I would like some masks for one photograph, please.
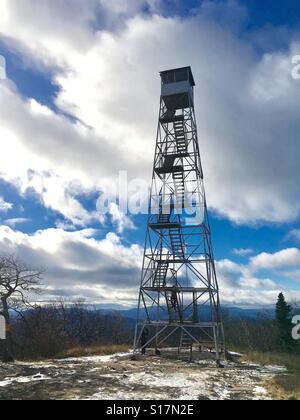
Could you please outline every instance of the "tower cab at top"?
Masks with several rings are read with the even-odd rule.
[[[194,96],[194,89],[195,83],[191,68],[192,67],[185,67],[161,72],[161,94],[165,104],[166,108],[170,111],[175,111],[178,109],[182,109],[189,108],[193,104]]]

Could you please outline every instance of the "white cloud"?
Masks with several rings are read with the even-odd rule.
[[[251,267],[256,270],[267,269],[278,269],[287,267],[300,266],[300,250],[296,248],[288,248],[272,254],[266,253],[262,253],[250,259],[250,263]]]
[[[247,248],[237,248],[233,249],[232,253],[235,255],[240,256],[247,256],[254,253],[255,251],[253,249]]]
[[[1,55],[0,56],[0,80],[5,80],[6,78],[6,62],[5,58]]]
[[[136,229],[136,228],[132,220],[122,212],[120,210],[119,206],[115,203],[111,203],[109,211],[109,213],[111,216],[113,224],[116,225],[118,234],[119,233],[123,233],[125,229]]]
[[[118,145],[113,146],[107,141],[96,135],[93,129],[88,129],[79,123],[74,124],[62,117],[55,114],[45,107],[38,106],[35,101],[23,102],[7,84],[0,84],[0,137],[5,139],[5,153],[0,155],[0,176],[6,180],[17,185],[23,194],[30,188],[39,194],[42,202],[46,207],[59,212],[74,224],[83,225],[95,219],[95,214],[89,214],[81,205],[76,196],[94,191],[100,191],[106,180],[104,179],[118,174],[113,164],[114,160],[114,155],[118,156],[118,162],[125,170],[127,166],[127,155],[119,156],[121,152]],[[142,160],[136,165],[143,165]]]
[[[245,265],[235,263],[229,260],[217,261],[217,267],[222,301],[227,304],[244,305],[265,305],[274,304],[279,293],[283,291],[289,300],[300,299],[300,290],[295,284],[295,290],[285,286],[285,279],[287,276],[290,280],[297,281],[300,270],[300,251],[296,249],[286,249],[273,254],[266,253],[262,253],[249,259]],[[268,278],[261,276],[261,270],[267,270]],[[281,284],[276,280],[279,275],[282,279]]]
[[[217,267],[218,273],[222,283],[222,288],[234,288],[238,285],[243,272],[243,267],[240,265],[228,259],[224,260],[222,260],[217,262]]]
[[[1,165],[2,175],[14,181],[25,178],[26,170],[32,169],[40,173],[42,168],[62,178],[67,189],[70,182],[80,180],[82,189],[99,189],[104,178],[115,177],[118,170],[127,169],[131,176],[140,176],[150,180],[159,94],[158,70],[191,63],[197,82],[196,100],[200,141],[206,177],[209,203],[217,212],[239,223],[260,221],[277,222],[296,219],[300,211],[298,134],[300,126],[297,110],[300,104],[299,85],[290,76],[290,58],[298,44],[291,41],[289,51],[270,53],[260,58],[251,43],[253,38],[238,37],[236,26],[231,32],[229,12],[236,22],[244,21],[245,11],[235,2],[219,6],[204,2],[197,15],[183,19],[158,16],[146,17],[141,14],[146,2],[118,2],[113,5],[92,0],[72,2],[66,1],[54,7],[53,2],[45,0],[38,3],[26,0],[21,3],[3,0],[8,13],[6,22],[1,27],[2,36],[23,53],[28,63],[43,65],[55,72],[55,81],[61,89],[55,101],[61,110],[74,115],[85,124],[74,123],[62,116],[58,116],[32,102],[25,102],[10,88],[2,83],[0,97],[5,105],[0,112],[1,129],[12,142],[7,146],[5,155],[10,163],[17,154],[23,158],[19,165]],[[82,220],[82,210],[76,203],[67,204],[65,199],[54,205],[73,220],[72,207]],[[161,10],[158,2],[148,2],[152,9]],[[117,28],[116,32],[100,30],[103,25],[107,28]],[[49,206],[49,200],[44,198],[45,205]]]
[[[76,226],[73,224],[69,222],[60,220],[56,220],[55,223],[55,227],[62,230],[67,231],[77,231]]]
[[[291,270],[282,271],[282,275],[288,279],[296,282],[300,282],[300,268],[298,269],[294,269],[296,270],[291,269]]]
[[[39,265],[46,269],[44,283],[47,288],[43,299],[63,296],[71,298],[81,296],[92,302],[105,303],[130,303],[134,306],[136,302],[140,278],[140,264],[142,256],[142,249],[137,245],[125,247],[118,236],[111,232],[104,239],[100,240],[95,239],[96,231],[92,229],[71,232],[67,232],[60,229],[41,230],[32,235],[28,235],[12,229],[6,226],[0,226],[0,253],[15,253],[21,259],[34,266]]]
[[[15,227],[20,224],[23,224],[28,222],[32,220],[31,219],[25,218],[12,218],[4,221],[4,224],[8,226]]]
[[[79,201],[76,197],[78,195],[87,192],[81,187],[80,183],[73,182],[69,182],[65,179],[54,174],[35,173],[31,173],[26,184],[26,188],[31,188],[38,193],[44,206],[48,208],[59,212],[69,221],[75,225],[80,226],[85,226],[93,221],[97,220],[96,207],[94,211],[88,212]]]
[[[21,259],[34,266],[39,265],[46,269],[44,283],[47,289],[43,300],[61,297],[72,299],[80,297],[85,298],[88,302],[125,305],[135,307],[140,283],[140,274],[143,250],[139,245],[125,246],[119,236],[114,233],[109,233],[104,239],[97,239],[99,232],[93,229],[86,229],[78,231],[65,231],[59,228],[42,230],[30,235],[14,230],[7,226],[0,226],[0,253],[14,253]],[[241,265],[229,260],[217,261],[217,267],[222,303],[233,305],[265,305],[274,304],[279,293],[283,290],[288,299],[300,298],[300,290],[287,289],[284,285],[276,282],[271,276],[276,273],[269,272],[269,277],[261,277],[259,272],[262,265],[254,267],[250,258],[249,263]],[[285,263],[286,272],[290,268],[300,270],[300,265],[296,266],[290,260]]]
[[[13,204],[11,203],[6,202],[3,198],[3,197],[0,196],[0,212],[7,212],[7,211],[12,209],[13,208]]]
[[[289,46],[286,51],[275,50],[272,39],[282,38],[282,28],[267,27],[249,36],[243,36],[238,30],[246,15],[245,8],[233,1],[215,4],[206,0],[191,18],[165,17],[164,1],[158,0],[145,1],[67,0],[58,3],[48,0],[0,0],[0,39],[22,56],[25,64],[50,72],[60,91],[54,101],[60,111],[59,115],[32,99],[24,99],[10,80],[0,81],[0,135],[2,150],[0,157],[0,177],[16,185],[23,194],[29,189],[36,192],[44,206],[62,214],[66,220],[57,224],[57,229],[38,232],[30,236],[1,227],[2,245],[9,243],[9,249],[17,248],[23,258],[44,262],[49,268],[47,283],[55,296],[57,289],[70,295],[84,292],[88,295],[119,297],[125,301],[129,299],[132,282],[136,274],[140,249],[135,245],[129,248],[124,247],[117,236],[112,234],[102,241],[93,238],[94,232],[76,230],[97,220],[97,213],[86,211],[78,196],[101,190],[116,178],[119,170],[128,170],[130,177],[140,176],[150,181],[159,95],[158,72],[163,69],[191,64],[197,81],[196,100],[200,143],[206,179],[209,205],[218,213],[238,223],[281,222],[296,219],[300,212],[299,167],[300,153],[298,138],[300,123],[298,112],[300,104],[300,85],[291,78],[291,57],[299,52],[298,33],[292,30],[284,34],[284,40]],[[233,303],[273,303],[278,291],[271,278],[259,278],[259,271],[287,269],[299,265],[299,251],[295,248],[272,254],[262,253],[243,266],[226,259],[218,263],[224,300]],[[135,225],[112,204],[111,215],[119,233]],[[260,47],[267,45],[268,53],[260,56],[255,48],[259,42]],[[147,5],[156,15],[145,16],[142,12]],[[235,250],[235,254],[250,255],[250,250]],[[0,200],[0,211],[12,205]],[[75,116],[77,120],[67,118],[64,113]],[[298,231],[293,231],[293,238],[298,237]]]

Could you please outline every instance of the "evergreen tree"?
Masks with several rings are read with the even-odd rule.
[[[280,292],[276,306],[276,310],[275,327],[277,337],[277,341],[279,349],[285,351],[292,351],[295,345],[294,341],[292,337],[292,309],[290,305],[288,305],[282,292],[281,294]]]

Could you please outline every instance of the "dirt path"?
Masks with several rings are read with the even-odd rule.
[[[186,399],[197,400],[201,399],[220,400],[233,399],[237,400],[270,399],[262,384],[266,380],[281,372],[283,368],[269,367],[233,362],[226,364],[224,369],[217,369],[212,361],[204,360],[191,363],[166,358],[148,357],[142,360],[132,361],[130,355],[114,355],[97,357],[72,359],[37,363],[19,363],[8,365],[0,365],[0,399],[50,400],[57,399],[112,399],[121,400],[150,399],[161,400],[166,399],[181,400]]]

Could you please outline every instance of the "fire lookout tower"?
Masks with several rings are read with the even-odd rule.
[[[198,140],[194,104],[194,90],[195,84],[191,68],[188,67],[161,72],[161,93],[159,122],[154,163],[148,222],[139,300],[139,307],[135,338],[135,350],[142,350],[150,346],[157,350],[165,345],[177,348],[180,352],[187,348],[191,351],[197,345],[200,349],[207,348],[213,349],[218,362],[224,347],[224,336],[221,316],[219,292],[211,240],[211,234],[206,201],[202,168]]]

